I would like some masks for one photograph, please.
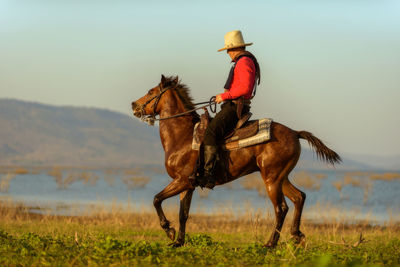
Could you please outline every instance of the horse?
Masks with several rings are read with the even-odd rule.
[[[199,121],[199,116],[195,110],[195,106],[188,87],[180,82],[177,76],[166,77],[162,74],[160,83],[151,89],[142,97],[132,103],[133,115],[141,119],[159,116],[159,130],[162,146],[165,152],[165,168],[172,180],[162,191],[155,195],[153,203],[157,213],[161,227],[172,241],[171,246],[179,247],[185,244],[185,230],[193,193],[195,189],[189,179],[193,172],[197,163],[198,151],[192,150],[192,141],[195,123]],[[341,162],[340,156],[328,147],[319,139],[307,131],[295,131],[277,122],[271,122],[271,139],[266,142],[239,149],[226,152],[227,166],[223,173],[216,171],[217,186],[231,181],[254,172],[259,171],[265,184],[266,190],[274,208],[275,218],[274,229],[265,247],[275,247],[278,242],[282,226],[289,208],[285,200],[285,196],[293,202],[295,210],[290,232],[295,242],[300,242],[306,237],[300,230],[301,217],[306,194],[297,188],[289,181],[288,176],[299,160],[301,149],[299,139],[305,139],[317,154],[318,158],[333,165]],[[162,208],[163,200],[180,194],[179,227],[178,237],[174,240],[176,232],[167,219]]]

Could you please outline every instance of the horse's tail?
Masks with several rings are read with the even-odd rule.
[[[317,157],[324,161],[333,165],[336,163],[340,163],[342,160],[340,156],[334,151],[327,147],[321,140],[316,137],[311,133],[306,131],[298,131],[298,137],[307,140],[309,144],[315,151],[317,155]]]

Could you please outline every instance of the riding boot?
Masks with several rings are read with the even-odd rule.
[[[212,189],[215,185],[216,181],[215,174],[215,168],[217,156],[217,146],[205,145],[204,148],[204,175],[203,180],[206,184],[204,186],[210,189]]]

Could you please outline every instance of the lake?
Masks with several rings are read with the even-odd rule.
[[[36,212],[47,212],[58,214],[80,215],[89,207],[101,206],[110,208],[116,206],[133,211],[142,211],[147,210],[153,212],[152,204],[154,195],[163,189],[171,180],[167,175],[159,171],[145,170],[106,170],[60,169],[56,168],[44,171],[11,172],[2,174],[0,183],[1,187],[0,198],[22,203],[27,206],[36,208]],[[303,219],[318,221],[334,219],[345,219],[350,222],[356,222],[360,220],[367,220],[372,223],[382,224],[386,222],[400,221],[399,213],[400,209],[400,173],[388,173],[377,171],[370,172],[354,171],[350,172],[330,170],[324,171],[294,171],[290,181],[307,194]],[[229,184],[217,187],[213,190],[196,190],[193,197],[191,212],[196,213],[229,213],[239,215],[249,213],[273,214],[272,205],[266,196],[261,177],[257,173],[235,181]],[[165,201],[163,205],[166,209],[177,209],[179,205],[179,197],[174,197]],[[293,211],[293,204],[287,199],[290,208],[289,213]]]

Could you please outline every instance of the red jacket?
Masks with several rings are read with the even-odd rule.
[[[221,96],[223,100],[231,99],[235,99],[242,96],[246,99],[250,99],[253,91],[255,81],[256,69],[253,60],[248,57],[244,56],[239,59],[236,63],[234,70],[233,80],[230,87],[229,91],[225,92]]]

